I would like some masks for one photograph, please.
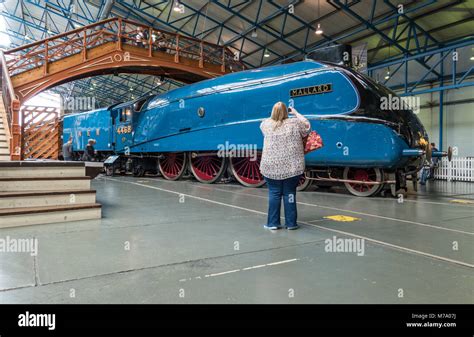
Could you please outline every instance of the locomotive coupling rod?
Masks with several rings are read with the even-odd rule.
[[[246,157],[245,155],[239,156],[241,155],[234,155],[230,154],[230,155],[224,152],[224,155],[220,156],[218,154],[218,152],[191,152],[191,156],[193,159],[198,157],[209,156],[215,156],[217,155],[218,157],[231,157],[233,158]]]
[[[192,152],[191,155],[192,158],[194,158],[206,156],[215,156],[216,154],[216,152]]]
[[[309,177],[305,175],[305,178],[310,179],[308,180],[325,181],[339,182],[346,183],[363,184],[368,185],[379,185],[387,183],[388,184],[394,184],[397,182],[394,180],[387,180],[378,182],[374,181],[370,181],[354,180],[349,179],[329,178],[315,178]]]

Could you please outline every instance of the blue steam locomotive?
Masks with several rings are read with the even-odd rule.
[[[261,120],[268,117],[275,102],[282,101],[295,108],[309,119],[313,130],[317,131],[323,139],[324,148],[306,155],[307,172],[301,179],[300,188],[304,189],[314,182],[319,185],[338,183],[343,184],[354,195],[371,197],[386,187],[395,194],[397,190],[406,188],[407,178],[415,178],[426,157],[448,155],[443,152],[431,153],[426,132],[421,122],[409,108],[393,110],[381,107],[381,98],[396,95],[383,86],[352,70],[338,65],[307,60],[299,62],[239,72],[185,86],[159,95],[148,95],[132,101],[93,111],[65,116],[63,122],[63,139],[73,138],[73,151],[83,152],[89,138],[96,139],[95,150],[104,157],[113,154],[120,154],[120,167],[141,176],[148,172],[160,172],[165,179],[178,180],[189,171],[199,182],[210,183],[218,181],[225,175],[231,175],[244,186],[260,187],[265,183],[259,171],[259,163],[263,140],[259,127]]]

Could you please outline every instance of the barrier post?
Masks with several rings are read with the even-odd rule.
[[[83,39],[83,44],[82,57],[84,63],[87,59],[87,35],[86,30],[84,30]]]
[[[175,63],[179,63],[179,36],[177,33],[176,38],[176,46],[175,48],[176,52],[174,61]]]
[[[200,45],[200,54],[199,67],[202,68],[204,67],[204,58],[203,47],[203,43],[201,40]]]
[[[47,75],[48,71],[47,66],[48,68],[48,40],[45,40],[45,53],[44,58],[43,71],[44,75]]]

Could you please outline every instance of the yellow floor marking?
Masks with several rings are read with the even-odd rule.
[[[303,224],[323,230],[363,239],[370,242],[384,246],[390,247],[397,250],[400,250],[428,257],[469,267],[470,268],[474,268],[474,264],[448,258],[441,256],[428,253],[397,245],[382,241],[352,233],[347,232],[331,228],[320,226],[303,221],[298,221]],[[268,212],[265,212],[238,206],[196,196],[154,186],[150,186],[129,181],[120,180],[112,178],[107,178],[120,183],[131,184],[148,188],[162,191],[177,195],[184,195],[190,198],[228,207],[243,210],[266,217]],[[327,208],[331,207],[314,205],[312,206]],[[373,217],[375,215],[366,214]],[[465,233],[469,235],[474,233]]]
[[[333,215],[331,216],[326,216],[323,218],[329,219],[334,221],[343,222],[348,222],[362,220],[359,218],[349,216],[339,215]]]
[[[453,199],[449,201],[453,203],[468,204],[474,204],[474,201],[461,199]]]

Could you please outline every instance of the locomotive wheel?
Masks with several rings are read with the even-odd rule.
[[[133,168],[133,172],[132,173],[134,177],[143,177],[145,174],[145,170],[142,165],[138,165]]]
[[[257,160],[253,160],[249,157],[229,157],[231,171],[236,180],[243,185],[247,187],[260,187],[264,185],[265,181],[263,176],[260,172],[259,167],[261,158],[261,154],[258,153]]]
[[[113,176],[115,170],[112,164],[111,166],[107,166],[105,170],[106,177],[107,176]]]
[[[304,176],[306,175],[304,174],[302,175],[301,176],[297,187],[297,191],[303,191],[308,189],[312,184],[313,180],[308,179]],[[310,173],[306,173],[310,176],[311,176]]]
[[[383,177],[382,171],[378,168],[353,168],[345,167],[343,174],[343,178],[345,179],[365,181],[381,182]],[[376,194],[383,188],[383,184],[376,185],[372,185],[360,183],[348,183],[344,183],[344,184],[348,191],[352,194],[357,196],[366,197],[372,196]]]
[[[217,156],[217,153],[214,155],[197,156],[193,158],[193,154],[191,152],[189,155],[189,166],[191,171],[193,175],[199,182],[204,183],[210,184],[220,180],[225,171],[226,167],[226,161],[225,157],[221,157]]]
[[[186,169],[187,161],[187,155],[183,151],[179,153],[166,153],[162,154],[163,158],[159,160],[159,169],[164,178],[168,180],[176,180],[180,179],[183,175]]]
[[[412,173],[411,177],[414,191],[417,192],[418,190],[418,177],[417,173],[413,174]]]

